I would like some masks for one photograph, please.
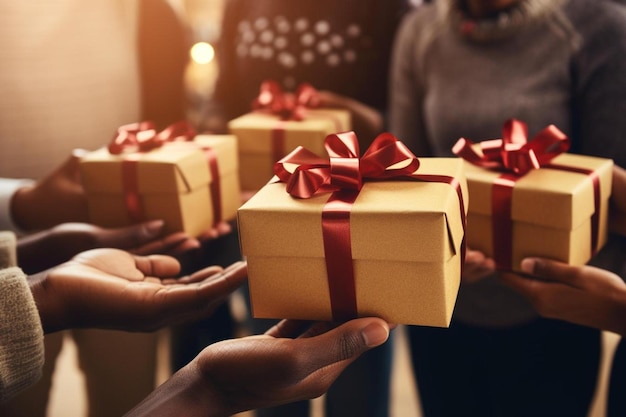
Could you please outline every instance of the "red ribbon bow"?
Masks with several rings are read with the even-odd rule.
[[[503,129],[503,138],[499,139],[484,141],[480,143],[482,155],[476,152],[471,141],[461,137],[452,149],[454,154],[473,164],[484,168],[510,172],[516,175],[521,176],[532,170],[546,165],[555,157],[569,149],[570,141],[568,137],[554,125],[550,125],[537,134],[531,141],[527,141],[527,125],[523,122],[515,119],[511,119],[505,122]]]
[[[196,131],[188,122],[183,120],[170,125],[162,131],[157,133],[154,123],[150,121],[146,121],[124,125],[118,128],[117,133],[107,148],[111,154],[127,154],[123,157],[122,166],[122,177],[125,203],[130,219],[135,222],[145,221],[145,214],[139,191],[137,168],[138,155],[135,153],[144,153],[160,147],[167,143],[179,141],[192,142],[196,135]],[[209,186],[214,217],[214,223],[222,222],[221,194],[218,163],[215,151],[209,148],[197,147],[205,154],[211,176],[213,180]]]
[[[279,116],[283,120],[303,120],[307,108],[319,107],[319,99],[318,92],[309,84],[305,83],[300,85],[296,93],[287,93],[282,90],[278,83],[271,80],[262,82],[259,94],[253,102],[253,110],[263,110]]]
[[[124,125],[118,128],[117,133],[108,146],[108,149],[111,154],[119,154],[127,152],[146,152],[159,147],[168,142],[181,141],[192,141],[196,135],[196,133],[192,126],[186,121],[180,121],[169,126],[162,131],[157,133],[154,123],[150,121],[141,122]]]
[[[494,182],[492,190],[492,228],[493,256],[499,270],[512,270],[512,239],[513,235],[512,206],[513,189],[517,181],[530,171],[541,167],[579,173],[589,175],[592,179],[594,190],[594,213],[591,220],[591,255],[596,254],[599,232],[599,217],[600,195],[599,180],[594,171],[582,168],[551,164],[552,159],[568,150],[570,145],[570,139],[554,125],[550,125],[537,134],[531,141],[527,141],[527,124],[515,119],[511,119],[505,122],[503,129],[503,139],[480,142],[482,156],[474,150],[472,142],[464,138],[460,138],[452,149],[454,154],[477,166],[504,172]]]
[[[325,140],[325,147],[330,159],[326,160],[300,146],[274,165],[274,171],[280,180],[287,183],[287,190],[291,196],[299,198],[309,198],[320,192],[333,192],[323,208],[322,217],[322,233],[333,320],[344,320],[358,317],[356,291],[351,249],[350,212],[362,186],[363,179],[382,180],[388,178],[411,175],[419,166],[419,161],[404,145],[389,133],[383,133],[376,138],[363,156],[359,159],[359,148],[356,134],[351,131],[328,135]],[[288,163],[298,165],[292,174],[287,168]],[[398,168],[393,166],[408,160],[408,164]]]
[[[310,151],[300,146],[274,165],[274,172],[282,182],[287,184],[287,192],[294,197],[301,198],[309,198],[318,193],[342,190],[350,190],[359,191],[362,186],[363,179],[380,180],[411,175],[419,168],[419,160],[406,146],[390,133],[382,133],[374,140],[363,156],[359,158],[359,149],[357,137],[353,131],[327,135],[325,142],[325,147],[330,159],[323,159]],[[290,164],[298,165],[291,173],[286,167]],[[401,166],[396,165],[409,161]]]
[[[447,183],[454,187],[458,195],[463,226],[465,230],[465,213],[460,185],[455,178],[437,175],[419,175],[415,174],[420,164],[418,159],[406,146],[390,133],[382,133],[372,143],[363,156],[359,157],[358,141],[354,131],[327,135],[325,142],[325,147],[330,159],[324,159],[302,147],[297,148],[274,165],[274,172],[281,181],[286,183],[287,190],[291,196],[298,198],[308,198],[323,192],[332,192],[322,211],[322,234],[331,305],[333,320],[339,321],[353,318],[358,316],[355,281],[351,248],[350,213],[365,179],[372,181],[382,181],[391,178],[433,182]],[[465,244],[463,240],[461,247],[463,260],[465,253]],[[288,165],[298,165],[292,173],[288,169]]]

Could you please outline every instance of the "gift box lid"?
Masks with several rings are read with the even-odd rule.
[[[143,193],[185,193],[210,183],[212,180],[205,153],[201,150],[204,146],[215,150],[219,160],[218,169],[221,175],[225,175],[229,172],[237,169],[236,138],[232,135],[200,135],[192,142],[172,142],[148,152],[116,155],[109,152],[107,148],[101,148],[84,156],[80,161],[81,179],[86,190],[96,193],[118,193],[123,180],[122,163],[127,158],[137,158],[137,182],[139,191]]]
[[[549,227],[571,230],[590,218],[594,211],[594,188],[591,175],[550,168],[541,168],[531,171],[516,181],[513,191],[511,216],[514,221],[524,222]],[[492,189],[494,181],[501,176],[501,172],[481,168],[465,161],[465,172],[469,185],[471,196],[470,211],[477,214],[492,215]],[[572,154],[562,154],[552,160],[551,165],[557,165],[594,170],[600,178],[600,200],[605,201],[610,197],[613,160]]]
[[[292,134],[304,133],[309,135],[313,132],[318,132],[314,139],[322,145],[325,138],[329,133],[347,131],[351,129],[350,111],[339,109],[316,109],[307,111],[305,119],[300,121],[290,120],[280,120],[279,116],[264,112],[250,112],[232,120],[228,124],[229,131],[237,136],[242,148],[251,153],[267,152],[268,146],[267,142],[259,139],[259,131],[271,131],[279,127],[287,130]],[[288,149],[300,145],[309,147],[308,143],[301,142],[292,144],[287,140]]]
[[[350,218],[350,228],[353,259],[376,259],[424,262],[445,262],[458,253],[464,234],[459,199],[456,189],[448,184],[417,181],[385,181],[381,182],[366,182],[352,207]],[[243,254],[247,256],[286,257],[324,257],[321,225],[322,209],[331,194],[322,194],[309,199],[292,198],[286,191],[284,183],[271,183],[264,187],[239,209],[238,214],[241,245]],[[459,180],[465,199],[467,195],[462,162],[454,158],[420,158],[421,166],[416,173],[453,176]]]
[[[224,176],[232,172],[237,172],[239,163],[237,154],[238,148],[238,142],[236,136],[228,134],[200,134],[195,137],[193,142],[200,146],[202,148],[207,148],[214,149],[219,158],[218,170],[220,175]]]

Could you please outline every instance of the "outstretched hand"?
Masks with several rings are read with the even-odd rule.
[[[68,262],[48,271],[29,277],[31,288],[40,313],[44,332],[48,333],[69,328],[101,328],[131,331],[152,331],[165,326],[206,317],[236,289],[245,281],[247,272],[245,262],[236,263],[225,269],[216,266],[203,269],[191,275],[180,278],[173,278],[180,272],[180,264],[173,258],[164,255],[136,256],[122,250],[110,249],[96,249],[78,255]]]
[[[328,323],[317,323],[307,329],[302,322],[283,321],[263,335],[223,341],[206,347],[195,359],[169,379],[126,416],[178,416],[184,408],[186,416],[228,416],[246,410],[268,407],[300,400],[314,398],[324,394],[344,369],[364,352],[383,343],[388,339],[390,328],[386,322],[377,318],[363,318],[349,321],[335,328]]]
[[[22,237],[18,242],[18,257],[20,266],[29,274],[35,273],[50,268],[68,260],[77,254],[91,249],[107,247],[123,249],[138,255],[159,254],[177,255],[200,246],[199,240],[181,232],[174,233],[166,236],[161,235],[164,225],[163,221],[156,220],[130,226],[117,228],[105,228],[85,223],[65,223],[43,231]]]
[[[559,319],[579,324],[602,329],[626,335],[626,283],[617,275],[605,270],[590,266],[571,266],[559,262],[543,259],[530,258],[523,260],[521,264],[522,270],[532,276],[522,276],[510,273],[502,274],[502,280],[516,290],[529,299],[539,314],[549,318]]]

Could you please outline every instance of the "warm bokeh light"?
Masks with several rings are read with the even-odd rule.
[[[206,42],[197,42],[191,47],[190,54],[193,61],[199,64],[208,64],[214,59],[215,53],[214,49],[212,45]]]

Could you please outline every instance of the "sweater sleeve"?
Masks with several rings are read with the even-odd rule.
[[[44,359],[43,332],[37,308],[24,273],[17,267],[9,265],[15,258],[13,254],[15,241],[8,232],[0,232],[0,259],[5,264],[0,267],[0,402],[7,401],[21,391],[34,383],[40,378]]]
[[[10,211],[10,205],[11,199],[17,190],[22,187],[33,185],[35,181],[27,179],[20,179],[0,178],[0,230],[11,230],[19,232],[20,231],[12,219]]]
[[[617,165],[626,167],[626,100],[626,24],[626,9],[619,5],[609,2],[600,3],[596,8],[581,7],[577,2],[571,2],[570,7],[573,18],[572,25],[580,31],[582,43],[579,51],[574,58],[573,73],[576,86],[574,100],[575,120],[578,124],[575,133],[573,148],[575,152],[614,159]]]

